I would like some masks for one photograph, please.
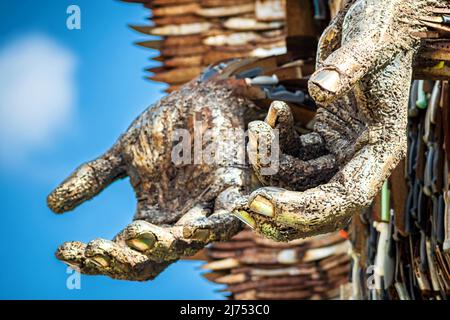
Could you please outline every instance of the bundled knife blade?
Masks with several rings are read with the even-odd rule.
[[[286,52],[284,25],[285,23],[285,0],[249,0],[241,1],[229,0],[225,1],[209,0],[125,0],[123,1],[141,3],[152,12],[151,23],[147,25],[131,26],[134,30],[147,35],[158,36],[158,40],[141,41],[136,44],[144,47],[159,50],[164,69],[148,70],[154,74],[147,77],[151,80],[168,83],[170,87],[166,91],[172,91],[176,89],[182,84],[196,77],[204,67],[227,59],[251,56],[263,57],[275,54],[281,54]]]
[[[449,191],[450,137],[449,125],[450,105],[449,81],[415,80],[412,86],[409,108],[408,152],[405,161],[401,163],[384,187],[371,209],[354,218],[352,225],[353,278],[348,287],[346,298],[361,299],[445,300],[450,297],[450,195]]]
[[[351,236],[352,276],[350,283],[346,284],[341,293],[342,299],[360,299],[445,300],[449,298],[450,290],[450,196],[449,189],[450,181],[448,171],[450,160],[450,130],[449,125],[450,99],[449,80],[450,46],[449,9],[441,8],[432,8],[429,16],[419,19],[429,30],[418,35],[422,40],[422,45],[414,63],[414,81],[411,88],[409,108],[408,143],[407,157],[394,172],[373,204],[371,208],[353,219]]]
[[[245,230],[226,243],[215,243],[205,251],[210,261],[201,268],[210,271],[204,276],[215,283],[227,285],[222,291],[228,293],[228,298],[233,299],[328,299],[335,298],[339,295],[340,285],[348,281],[349,263],[350,259],[347,253],[350,243],[339,234],[324,235],[310,239],[293,241],[289,243],[278,243],[259,237],[249,230]]]

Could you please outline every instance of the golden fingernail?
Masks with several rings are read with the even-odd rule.
[[[108,267],[109,265],[109,259],[104,256],[100,255],[97,255],[91,258],[90,258],[92,262],[98,266],[103,267]]]
[[[148,250],[153,247],[156,241],[156,237],[152,234],[148,233],[146,233],[139,236],[139,237],[126,240],[127,245],[132,248],[139,251],[144,251]]]
[[[243,222],[247,225],[251,227],[253,230],[256,226],[256,223],[249,213],[243,210],[235,210],[237,211],[233,211],[232,215],[233,215]]]
[[[255,212],[256,213],[269,217],[273,217],[274,213],[274,207],[272,203],[270,201],[263,197],[258,195],[254,199],[249,206],[251,210]]]
[[[278,116],[278,112],[275,107],[270,107],[270,108],[266,117],[265,120],[266,123],[273,128],[275,128],[276,123]]]
[[[339,73],[335,71],[331,70],[324,70],[318,72],[311,77],[310,81],[324,89],[330,92],[335,93],[337,92],[341,84],[341,81]]]

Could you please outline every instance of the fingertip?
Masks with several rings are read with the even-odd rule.
[[[256,121],[251,121],[248,125],[248,130],[253,132],[257,132],[261,131],[261,129],[269,130],[269,132],[271,128],[270,125],[263,121],[258,120]]]
[[[273,136],[274,135],[274,131],[270,125],[263,121],[251,121],[248,126],[249,140],[250,144],[255,144],[255,147],[256,146],[258,142],[262,141],[261,139],[267,140],[268,139],[270,140]]]
[[[264,122],[268,124],[273,129],[280,123],[284,124],[288,124],[293,123],[293,116],[289,106],[284,102],[282,101],[273,101],[270,106],[269,110],[265,119]]]
[[[261,121],[253,121],[248,124],[248,134],[249,142],[248,146],[250,149],[250,151],[256,152],[258,149],[258,144],[262,142],[263,141],[270,140],[271,136],[273,135],[273,131],[269,124],[265,122]]]
[[[87,166],[84,165],[70,176],[50,193],[47,198],[47,206],[55,213],[60,214],[69,211],[73,209],[87,199],[88,195],[92,193],[92,189],[96,187],[96,181],[92,174],[93,170]]]
[[[60,198],[58,195],[58,189],[56,189],[50,193],[47,197],[46,202],[48,207],[53,213],[57,214],[61,214],[65,212],[64,207],[64,205],[60,202]]]
[[[66,242],[60,245],[57,249],[55,253],[55,257],[59,260],[63,262],[75,270],[79,270],[81,267],[85,259],[84,253],[86,246],[84,243],[76,241],[71,242]]]

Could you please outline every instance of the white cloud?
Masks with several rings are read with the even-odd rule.
[[[76,85],[74,75],[76,60],[74,54],[45,35],[27,35],[13,40],[0,49],[0,163],[9,165],[22,162],[28,158],[34,150],[50,145],[56,136],[70,124],[72,113],[75,105]]]

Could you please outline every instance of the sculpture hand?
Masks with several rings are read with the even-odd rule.
[[[244,127],[242,99],[233,97],[228,90],[211,81],[204,83],[192,83],[163,99],[140,115],[109,151],[95,160],[84,164],[49,195],[47,204],[56,214],[68,211],[96,195],[114,181],[128,176],[135,191],[138,203],[134,221],[112,240],[97,239],[85,244],[78,242],[67,242],[57,250],[56,257],[86,274],[103,274],[117,279],[140,280],[153,279],[171,263],[186,255],[192,255],[211,241],[229,239],[242,228],[240,222],[229,214],[240,198],[240,192],[244,185],[246,172],[232,163],[194,163],[192,159],[189,163],[177,163],[173,158],[173,147],[178,130],[185,130],[190,135],[182,137],[190,142],[197,129],[202,134],[209,130],[212,136],[219,136],[229,129]],[[225,147],[236,141],[227,141]],[[183,152],[190,152],[190,145]],[[203,141],[202,149],[208,141]]]
[[[252,193],[246,206],[236,214],[264,235],[279,240],[289,240],[334,231],[346,225],[353,214],[370,204],[391,172],[406,154],[407,105],[412,73],[412,59],[420,43],[415,33],[426,29],[420,24],[419,17],[425,15],[429,6],[449,6],[445,1],[421,0],[357,0],[350,3],[325,32],[320,40],[317,67],[309,82],[309,92],[319,105],[314,132],[307,137],[314,137],[315,151],[322,143],[321,151],[312,157],[303,157],[309,146],[302,140],[311,140],[306,137],[293,137],[292,129],[282,129],[290,126],[289,116],[275,115],[289,113],[288,107],[272,105],[265,122],[250,123],[250,142],[257,149],[262,141],[271,141],[275,135],[274,129],[280,129],[280,157],[278,174],[263,177],[262,171],[264,167],[257,157],[252,165],[263,183],[272,186],[259,189]],[[297,150],[286,149],[287,140],[296,141]]]

